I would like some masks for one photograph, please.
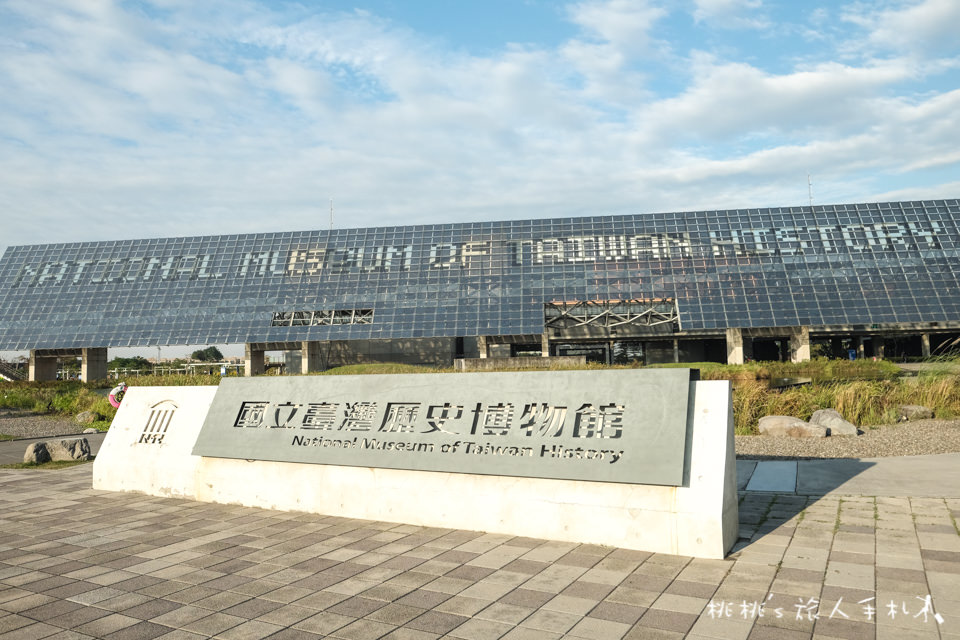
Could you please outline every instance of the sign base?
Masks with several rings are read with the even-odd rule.
[[[723,381],[689,382],[686,446],[682,485],[672,486],[473,474],[463,473],[202,457],[191,454],[217,388],[211,387],[131,387],[94,463],[94,489],[138,492],[204,501],[428,526],[471,530],[707,558],[723,558],[735,542],[738,534],[738,508],[730,384]]]

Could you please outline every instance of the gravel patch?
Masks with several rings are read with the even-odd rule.
[[[0,409],[0,434],[25,439],[80,434],[87,427],[70,420],[59,417],[52,417],[24,412],[19,412]]]
[[[926,419],[895,424],[868,427],[858,436],[815,438],[798,438],[758,436],[735,436],[735,448],[737,457],[745,459],[791,458],[804,459],[837,458],[871,458],[897,456],[924,455],[960,452],[960,420]]]

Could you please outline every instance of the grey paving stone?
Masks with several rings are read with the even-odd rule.
[[[116,613],[112,613],[104,617],[98,618],[77,626],[75,630],[82,633],[102,638],[109,634],[138,624],[142,621],[135,618]]]
[[[604,601],[600,603],[588,613],[589,617],[632,625],[637,622],[646,611],[646,607],[641,607],[620,603]]]
[[[526,607],[538,608],[554,597],[554,595],[546,592],[535,590],[525,589],[521,587],[509,592],[500,598],[499,601],[509,604]]]
[[[540,630],[529,629],[524,627],[515,627],[502,637],[502,640],[557,640],[563,637],[558,633],[553,633]]]
[[[142,621],[136,624],[103,636],[104,640],[152,640],[168,633],[173,630],[168,627],[145,621]]]
[[[57,601],[55,598],[46,595],[29,593],[8,601],[0,605],[0,609],[12,613],[18,613]]]
[[[433,608],[451,597],[451,595],[422,589],[417,589],[397,600],[397,603],[426,609]]]
[[[461,638],[465,640],[496,640],[500,638],[512,629],[513,625],[488,620],[478,619],[470,619],[449,632],[447,635],[454,638]]]
[[[0,634],[6,633],[35,623],[36,620],[16,614],[7,614],[0,617]]]
[[[324,636],[317,634],[310,633],[305,631],[293,628],[286,628],[269,637],[272,640],[321,640]]]
[[[649,609],[638,621],[637,626],[648,627],[669,631],[685,633],[689,630],[697,619],[697,615],[664,610],[660,609]]]
[[[680,638],[744,637],[746,624],[753,638],[856,637],[866,632],[856,620],[814,621],[792,619],[798,598],[818,599],[823,609],[877,595],[910,598],[930,590],[936,600],[960,590],[960,539],[945,528],[950,514],[943,501],[843,498],[812,499],[775,495],[745,502],[744,520],[766,516],[753,541],[727,560],[709,561],[617,549],[379,523],[89,491],[89,476],[71,471],[40,487],[8,494],[27,498],[5,502],[5,520],[0,523],[0,545],[21,545],[20,549],[0,549],[0,613],[0,632],[12,637],[154,637],[187,639],[221,633],[227,637],[284,637],[384,638],[430,640],[446,633],[451,638],[505,637],[510,639],[571,637]],[[709,599],[767,599],[771,586],[790,590],[768,601],[765,618],[710,622],[691,613]],[[925,637],[925,628],[874,624],[877,637]],[[32,505],[42,490],[47,504],[67,499],[85,508],[38,514]],[[785,607],[785,618],[773,619],[769,610],[778,603]],[[842,526],[833,534],[839,508]],[[805,508],[803,521],[793,517]],[[364,603],[377,603],[366,613]]]
[[[812,636],[812,631],[803,631],[772,626],[755,625],[748,636],[748,640],[810,640]]]
[[[593,600],[598,602],[602,600],[613,590],[613,586],[577,580],[572,583],[561,592],[562,595]]]
[[[183,626],[183,630],[209,635],[217,635],[244,622],[243,618],[228,615],[221,613],[213,613],[205,617],[195,620]]]
[[[328,608],[329,612],[356,618],[362,618],[372,613],[385,606],[383,601],[356,596],[345,600]]]
[[[278,632],[283,630],[282,626],[268,623],[256,620],[248,620],[217,635],[217,638],[224,640],[261,640],[265,638],[271,637]]]
[[[495,602],[476,613],[473,617],[508,623],[509,624],[516,624],[529,616],[536,609],[528,607],[523,607],[500,602]]]
[[[667,593],[702,598],[710,598],[717,589],[717,583],[694,582],[686,580],[682,580],[678,578],[669,584],[665,591]]]
[[[845,640],[875,640],[876,632],[876,625],[870,623],[847,620],[836,618],[822,618],[816,621],[814,629],[814,634],[842,638]]]
[[[383,640],[435,640],[441,637],[437,634],[411,629],[403,628],[398,628],[383,636]]]
[[[421,615],[405,623],[404,626],[408,628],[439,634],[445,634],[450,632],[471,618],[468,617],[434,611],[427,611]]]
[[[259,598],[250,598],[220,611],[223,613],[247,619],[253,619],[258,618],[282,606],[280,603]],[[202,601],[196,606],[203,606]]]
[[[342,627],[354,621],[355,618],[327,612],[323,612],[301,621],[293,625],[294,628],[325,636]]]
[[[287,604],[260,615],[256,619],[262,621],[279,625],[283,627],[288,627],[298,622],[314,615],[316,611],[310,608],[301,606],[294,604]]]
[[[62,600],[55,600],[55,601],[21,612],[21,615],[32,620],[44,622],[56,617],[72,612],[84,606],[77,603]]]
[[[549,632],[564,633],[574,626],[581,618],[581,616],[569,613],[540,609],[521,622],[519,626]]]
[[[568,633],[569,636],[580,638],[589,638],[593,640],[620,640],[631,629],[631,625],[629,624],[594,618],[586,617],[576,624]]]
[[[685,633],[636,625],[624,636],[624,640],[679,640],[685,638]]]
[[[177,628],[206,617],[210,615],[210,610],[190,605],[182,605],[177,608],[152,618],[151,621],[166,626]]]
[[[332,632],[330,636],[334,638],[342,638],[345,640],[377,640],[394,629],[392,625],[371,620],[365,619],[361,619],[353,622]]]
[[[62,630],[42,622],[37,622],[30,625],[22,627],[6,633],[0,634],[0,640],[38,640],[42,638],[47,638]]]
[[[46,621],[60,628],[70,629],[74,629],[83,624],[90,622],[94,620],[112,615],[111,612],[94,607],[82,605],[78,608],[50,619]]]

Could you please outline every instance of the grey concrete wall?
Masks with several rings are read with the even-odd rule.
[[[106,379],[108,374],[107,348],[83,348],[81,354],[82,358],[81,367],[81,380],[85,382]]]
[[[551,357],[498,357],[463,359],[457,359],[454,364],[455,368],[462,371],[481,371],[504,370],[537,368],[548,369],[554,366],[562,367],[584,365],[586,361],[586,356],[555,356]]]
[[[40,356],[31,350],[29,358],[29,368],[28,379],[31,381],[55,380],[57,376],[57,356]]]
[[[391,363],[416,364],[416,365],[452,366],[456,353],[456,338],[393,339],[393,340],[357,340],[320,342],[320,357],[327,368],[362,363],[391,362]],[[475,353],[477,343],[473,340],[472,345]],[[469,345],[463,345],[469,355]]]

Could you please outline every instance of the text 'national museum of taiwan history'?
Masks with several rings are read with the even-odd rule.
[[[245,343],[248,375],[262,372],[265,351],[297,351],[303,373],[352,362],[388,361],[448,365],[456,358],[574,355],[601,362],[672,362],[807,359],[812,353],[840,357],[926,356],[956,342],[960,332],[960,207],[957,200],[922,201],[689,212],[72,243],[8,247],[0,263],[0,350],[30,350],[32,379],[51,378],[58,357],[82,355],[89,380],[106,376],[107,347]]]

